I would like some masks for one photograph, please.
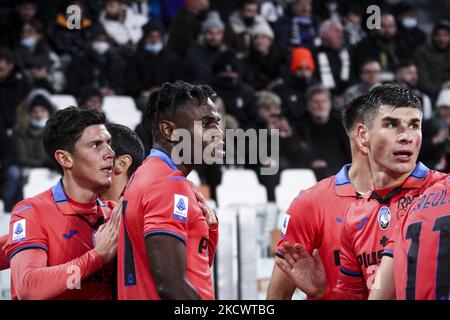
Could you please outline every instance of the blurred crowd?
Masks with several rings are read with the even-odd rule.
[[[51,94],[70,94],[75,96],[79,106],[101,109],[104,96],[128,95],[133,97],[139,109],[144,110],[148,94],[163,83],[178,80],[211,85],[218,95],[215,102],[222,116],[222,128],[263,129],[278,129],[280,142],[279,168],[312,168],[319,179],[335,174],[342,165],[351,161],[349,143],[340,119],[339,110],[346,102],[383,82],[398,81],[415,91],[422,101],[424,109],[423,142],[420,160],[431,168],[449,172],[450,148],[447,137],[450,120],[450,28],[449,22],[436,20],[431,31],[427,33],[421,28],[417,8],[410,2],[330,0],[33,0],[4,0],[0,6],[0,189],[6,212],[21,198],[27,168],[52,167],[40,141],[43,127],[55,108],[51,101]],[[380,28],[368,29],[366,8],[373,3],[381,7]],[[217,167],[200,175],[213,189],[220,181],[221,168]],[[274,200],[274,190],[280,175],[260,177],[261,182],[268,188],[269,200]],[[135,129],[148,149],[151,143],[148,127],[144,121]],[[67,28],[74,23],[74,12],[66,9],[72,5],[78,5],[78,29]]]

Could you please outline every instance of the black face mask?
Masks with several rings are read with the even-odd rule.
[[[294,79],[295,86],[298,88],[304,88],[308,87],[311,83],[311,78],[307,78],[299,77],[294,75],[293,79]]]
[[[246,17],[242,19],[243,23],[248,27],[250,27],[254,24],[255,18],[255,17]]]
[[[115,21],[119,20],[119,14],[112,15],[106,14],[105,17],[106,19],[111,20],[115,20]]]
[[[210,43],[206,42],[205,43],[206,49],[207,47],[210,51],[214,51],[215,52],[219,50],[220,49],[220,45],[213,45],[215,46],[208,44]]]

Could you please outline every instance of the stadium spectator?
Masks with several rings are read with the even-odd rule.
[[[18,0],[14,2],[13,10],[11,14],[7,15],[6,13],[0,14],[0,46],[4,46],[12,48],[19,42],[21,29],[23,24],[30,21],[35,20],[38,9],[37,5],[36,0]],[[9,5],[12,6],[12,3]]]
[[[18,65],[29,72],[33,82],[33,87],[42,87],[52,92],[61,92],[65,83],[65,77],[62,69],[62,65],[60,59],[56,53],[52,51],[48,44],[44,34],[42,23],[32,20],[34,21],[25,22],[22,26],[20,37],[20,42],[15,52]]]
[[[223,100],[228,114],[234,116],[237,120],[240,127],[246,127],[255,118],[254,92],[252,88],[243,82],[241,77],[242,69],[238,60],[232,52],[224,52],[213,66],[214,77],[210,84]]]
[[[224,42],[224,25],[219,15],[215,12],[211,12],[203,23],[202,26],[201,35],[198,42],[194,44],[188,49],[186,58],[183,64],[182,78],[183,78],[190,82],[194,82],[198,83],[208,81],[213,77],[212,67],[217,60],[221,53],[227,51],[228,49]]]
[[[252,31],[252,41],[248,57],[244,61],[246,67],[246,71],[244,77],[244,81],[251,85],[256,90],[268,89],[268,90],[272,89],[279,80],[285,63],[284,58],[274,44],[274,35],[272,30],[264,25],[256,26]]]
[[[364,61],[370,58],[376,59],[380,64],[382,69],[381,78],[382,81],[390,81],[394,79],[394,73],[395,66],[399,63],[399,59],[397,51],[398,44],[397,43],[397,29],[394,16],[389,13],[382,13],[381,18],[381,29],[370,30],[369,35],[356,46],[354,56],[355,65],[354,65],[356,73],[358,73]]]
[[[418,26],[418,21],[416,9],[412,3],[406,1],[402,1],[393,8],[396,14],[397,24],[397,54],[401,60],[407,60],[412,58],[416,49],[426,43],[426,33]]]
[[[0,48],[0,119],[3,123],[3,126],[10,134],[15,125],[16,115],[16,110],[22,99],[24,99],[31,89],[30,84],[25,75],[16,64],[12,51],[5,48]]]
[[[351,4],[347,4],[342,9],[342,22],[344,30],[344,42],[346,47],[348,48],[356,46],[360,41],[366,37],[366,33],[362,27],[362,9],[359,5]]]
[[[260,182],[267,188],[269,201],[275,201],[275,187],[279,184],[280,174],[283,169],[290,168],[304,168],[309,167],[311,160],[311,151],[307,143],[300,139],[295,129],[290,126],[285,116],[282,115],[281,100],[279,96],[269,91],[260,91],[255,94],[256,100],[257,116],[255,122],[251,127],[257,129],[277,130],[279,141],[279,162],[275,163],[272,159],[270,165],[278,167],[278,172],[273,175],[261,175],[261,166],[267,164],[247,165],[256,171]],[[267,149],[272,150],[270,144],[272,143],[269,135]],[[249,150],[260,146],[248,146]],[[260,139],[265,139],[265,137],[260,137]]]
[[[432,118],[431,118],[423,122],[423,140],[420,158],[425,164],[431,168],[448,172],[450,165],[447,161],[448,161],[450,153],[450,142],[448,139],[448,128],[450,124],[450,86],[449,86],[440,91],[436,104],[436,111]]]
[[[420,100],[422,105],[423,113],[423,119],[428,119],[432,116],[433,110],[432,104],[429,96],[417,88],[418,76],[417,67],[413,61],[409,60],[405,60],[400,62],[396,69],[396,81],[405,84]]]
[[[310,146],[312,154],[312,158],[311,167],[314,171],[318,180],[332,175],[337,172],[345,164],[351,162],[349,141],[339,116],[332,111],[332,103],[330,91],[321,86],[312,86],[308,92],[308,100],[307,113],[303,116],[299,127],[300,135]]]
[[[188,0],[184,8],[179,11],[169,26],[169,34],[168,47],[177,54],[180,58],[184,58],[188,49],[197,39],[200,33],[203,20],[206,18],[209,6],[209,0]]]
[[[381,67],[378,61],[370,58],[362,64],[361,70],[359,76],[360,82],[353,85],[346,90],[343,98],[345,104],[354,98],[363,94],[367,94],[374,86],[381,84],[380,77]]]
[[[89,46],[85,51],[80,52],[74,57],[67,70],[67,82],[66,91],[78,97],[86,87],[91,86],[99,87],[104,96],[111,95],[122,94],[124,91],[126,80],[124,76],[126,66],[126,62],[119,50],[111,45],[108,36],[104,30],[99,28],[93,32],[88,42]]]
[[[114,42],[120,46],[131,48],[136,45],[143,35],[142,28],[147,22],[148,18],[145,16],[137,13],[123,3],[123,0],[106,0],[104,3],[104,7],[100,14],[99,21],[110,38],[114,40]]]
[[[31,92],[24,103],[19,107],[17,123],[13,136],[18,163],[22,168],[53,167],[51,161],[45,151],[42,141],[43,130],[48,119],[55,111],[55,107],[52,103],[50,93],[42,89],[38,89]]]
[[[318,35],[317,31],[318,29],[318,22],[312,15],[312,0],[294,0],[288,6],[285,15],[278,20],[274,25],[276,43],[283,53],[289,54],[292,48],[303,46],[312,47]]]
[[[258,14],[259,4],[257,0],[243,0],[240,4],[239,9],[237,10],[230,16],[226,25],[225,34],[225,42],[229,47],[231,49],[235,50],[240,58],[241,58],[247,55],[250,49],[252,32],[256,28],[265,28],[271,29],[271,28],[267,21],[262,16]]]
[[[99,88],[94,87],[90,87],[83,90],[79,98],[79,104],[77,104],[81,107],[88,108],[93,108],[98,110],[102,110],[103,106],[103,96]]]
[[[330,89],[333,94],[340,95],[349,85],[353,79],[351,70],[352,66],[352,61],[349,50],[344,47],[344,30],[342,24],[337,20],[327,20],[321,24],[319,33],[323,44],[313,51],[317,68],[316,69],[316,75],[324,87]]]
[[[173,81],[175,80],[178,69],[177,57],[173,52],[164,45],[164,36],[162,28],[155,24],[148,24],[143,38],[138,45],[137,50],[128,62],[127,73],[127,89],[128,93],[138,99],[138,108],[143,109],[143,106],[150,91],[161,86],[164,82]]]
[[[70,62],[72,56],[87,49],[88,45],[87,40],[93,27],[93,21],[87,17],[85,10],[84,2],[80,0],[71,0],[67,1],[61,1],[60,4],[59,11],[54,20],[49,22],[48,33],[50,43],[62,60],[64,67]],[[79,6],[81,12],[80,29],[76,28],[68,29],[68,19],[71,14],[67,14],[67,6],[75,5]]]
[[[433,98],[435,98],[439,92],[443,83],[446,81],[450,80],[450,24],[446,21],[441,21],[435,25],[432,34],[432,40],[430,45],[423,46],[416,51],[415,58],[419,73],[419,88],[428,94]]]
[[[312,54],[308,48],[294,48],[291,53],[290,65],[289,72],[285,75],[280,83],[274,87],[273,91],[279,95],[282,100],[282,105],[283,113],[287,118],[292,126],[296,127],[298,126],[298,122],[306,110],[307,101],[306,92],[309,86],[314,83],[313,73],[315,69],[315,65]]]

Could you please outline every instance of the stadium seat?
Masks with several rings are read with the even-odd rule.
[[[221,185],[239,186],[241,185],[249,187],[250,186],[255,186],[260,185],[255,171],[248,169],[228,169],[223,172],[221,181]]]
[[[134,101],[132,97],[126,96],[105,96],[103,103],[103,109],[109,121],[115,123],[124,125],[134,130],[137,125],[141,122],[141,112],[137,109]]]
[[[221,184],[217,187],[216,192],[217,202],[219,207],[242,206],[252,206],[265,205],[267,202],[267,191],[265,187],[257,184],[244,186],[246,185]]]
[[[56,106],[57,110],[64,109],[70,106],[78,106],[77,102],[74,96],[70,95],[53,95],[52,94],[51,99],[53,103]]]
[[[306,189],[313,186],[317,181],[313,170],[309,169],[285,169],[281,172],[280,179],[280,185],[293,185],[297,187],[302,189]]]
[[[40,193],[56,184],[61,176],[57,172],[44,168],[34,168],[29,170],[28,183],[24,187],[24,197],[26,198],[34,196],[39,193]]]
[[[280,210],[285,211],[294,198],[298,195],[299,191],[307,189],[313,186],[317,182],[313,171],[309,169],[286,169],[281,172],[280,180],[280,184],[275,188],[275,200]]]
[[[187,177],[187,179],[193,183],[198,186],[202,183],[201,182],[198,172],[194,170],[192,170]]]

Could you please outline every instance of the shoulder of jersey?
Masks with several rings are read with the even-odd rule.
[[[300,194],[304,197],[310,197],[308,198],[317,197],[323,197],[325,192],[332,192],[334,195],[335,191],[334,181],[334,176],[331,176],[316,183],[316,184],[309,188],[301,191]]]

